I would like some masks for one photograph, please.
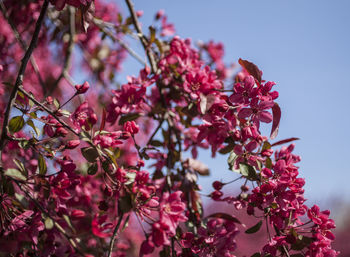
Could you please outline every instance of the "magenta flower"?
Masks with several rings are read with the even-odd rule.
[[[96,124],[97,120],[97,116],[94,112],[92,108],[90,107],[89,106],[87,102],[83,102],[75,111],[70,117],[76,127],[76,128],[80,129],[82,128],[85,130],[90,130],[93,125]]]

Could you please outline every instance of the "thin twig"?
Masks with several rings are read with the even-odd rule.
[[[42,7],[39,17],[36,23],[34,32],[29,46],[23,58],[22,59],[20,69],[19,69],[15,84],[12,90],[6,109],[4,116],[1,134],[0,141],[0,162],[1,160],[1,154],[3,149],[5,145],[6,135],[7,135],[9,118],[11,111],[16,99],[17,93],[19,88],[23,82],[23,77],[29,60],[37,44],[38,39],[39,35],[49,3],[48,0],[45,0]]]
[[[164,121],[164,119],[162,119],[159,123],[157,127],[152,134],[148,141],[146,145],[147,146],[150,144],[154,137],[157,133],[158,131],[161,127]]]
[[[133,21],[134,26],[140,38],[140,40],[146,52],[148,59],[150,63],[152,72],[155,74],[156,74],[157,70],[157,66],[154,54],[148,44],[148,42],[147,38],[143,35],[141,27],[138,21],[137,16],[134,9],[133,4],[130,0],[125,0],[129,10],[131,17]]]
[[[51,110],[34,98],[34,97],[21,87],[19,87],[18,90],[19,91],[21,92],[27,97],[31,100],[38,106],[46,112],[55,118],[62,126],[70,131],[78,137],[80,137],[80,134],[78,133],[70,126],[58,117],[55,112]]]
[[[108,255],[106,256],[111,257],[112,255],[113,249],[116,237],[117,234],[121,223],[123,218],[124,213],[121,213],[121,214],[119,218],[118,222],[113,232],[110,243],[109,248]]]
[[[112,41],[116,42],[123,48],[140,63],[145,66],[146,66],[146,62],[144,61],[142,57],[141,57],[132,49],[125,43],[110,32],[104,28],[103,23],[100,19],[94,18],[93,23],[100,28],[100,30],[112,39]]]

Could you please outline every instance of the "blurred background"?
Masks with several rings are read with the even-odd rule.
[[[305,193],[308,205],[318,204],[324,209],[331,209],[338,226],[338,234],[344,233],[337,241],[336,249],[343,250],[342,256],[350,256],[341,242],[346,234],[346,227],[350,222],[346,220],[350,201],[349,138],[348,134],[350,123],[349,107],[350,85],[349,79],[350,71],[350,30],[350,1],[346,0],[331,1],[327,0],[300,0],[286,1],[281,0],[209,1],[194,1],[134,0],[136,10],[143,10],[144,14],[140,20],[145,28],[152,24],[154,14],[160,9],[164,9],[169,21],[175,25],[176,34],[184,38],[191,38],[195,44],[196,40],[222,42],[225,47],[225,61],[229,63],[236,62],[240,58],[252,61],[263,71],[263,79],[275,81],[280,95],[278,102],[282,110],[282,117],[279,134],[276,140],[292,137],[297,137],[295,153],[301,155],[300,169],[301,177],[306,178]],[[204,194],[211,192],[211,182],[216,179],[227,181],[237,176],[227,169],[227,156],[219,156],[215,159],[210,159],[210,151],[200,153],[200,159],[209,165],[211,172],[211,177],[201,179]],[[139,65],[129,57],[124,67],[125,72],[137,74]],[[120,7],[126,12],[124,1],[118,1]],[[139,48],[139,54],[143,51]]]

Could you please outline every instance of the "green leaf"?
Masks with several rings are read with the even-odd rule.
[[[71,228],[73,232],[75,235],[76,231],[72,224],[69,216],[64,214],[63,217],[66,222],[70,228],[70,230]]]
[[[293,245],[292,243],[291,249],[294,250],[301,250],[308,246],[309,245],[313,242],[313,239],[312,238],[300,235],[297,237],[299,237]]]
[[[266,158],[265,165],[267,168],[271,169],[272,167],[272,160],[270,158]]]
[[[111,171],[111,169],[109,161],[103,161],[102,163],[102,167],[103,169],[106,173],[110,173]]]
[[[240,169],[240,173],[245,177],[251,180],[256,180],[257,177],[256,172],[254,167],[245,163],[240,163],[239,165]]]
[[[10,168],[11,169],[7,169],[4,174],[7,176],[8,176],[14,179],[19,180],[25,181],[27,179],[19,170]]]
[[[163,247],[163,249],[160,253],[159,251],[159,256],[162,257],[167,257],[171,256],[171,253],[169,245],[168,247]]]
[[[33,121],[32,121],[30,118],[27,122],[28,125],[33,128],[33,129],[37,136],[40,136],[40,130],[35,126]]]
[[[44,176],[45,174],[46,176],[47,168],[46,162],[44,158],[40,153],[38,160],[39,174]]]
[[[250,257],[261,257],[261,254],[259,252],[257,252],[255,253]]]
[[[84,147],[86,148],[81,148],[81,152],[85,159],[89,162],[94,163],[97,158],[99,155],[96,149],[92,147]]]
[[[121,230],[122,233],[128,226],[130,215],[128,215],[125,221]]]
[[[54,223],[52,219],[50,217],[46,217],[48,218],[45,218],[44,225],[45,223],[45,227],[47,230],[51,230],[54,226]]]
[[[266,150],[271,148],[271,144],[267,141],[265,141],[262,148],[262,151]]]
[[[23,127],[25,123],[23,117],[21,116],[16,116],[12,118],[9,123],[9,129],[11,133],[14,133],[20,131]]]
[[[36,112],[32,112],[28,115],[31,117],[35,119],[37,118],[37,116]]]
[[[155,41],[156,37],[156,31],[154,27],[150,26],[149,25],[150,37],[150,44],[151,44]]]
[[[126,175],[126,176],[128,179],[128,181],[124,184],[126,185],[131,184],[135,181],[136,175],[136,173],[134,172],[128,172]]]
[[[150,143],[150,145],[154,146],[159,147],[163,146],[163,143],[161,141],[157,140],[152,140]]]
[[[132,200],[130,194],[126,194],[125,196],[120,198],[118,204],[119,202],[118,206],[120,210],[122,213],[126,213],[130,211],[131,210],[133,206],[132,205]]]
[[[62,109],[58,112],[61,112],[59,113],[66,117],[70,117],[71,113],[67,110]]]
[[[160,54],[163,54],[164,50],[163,49],[162,42],[160,40],[156,39],[155,42],[155,43],[157,46],[159,50]]]
[[[250,228],[245,231],[245,233],[250,234],[252,234],[258,232],[261,227],[263,222],[261,221],[260,220],[257,224]]]
[[[226,154],[232,151],[235,145],[234,143],[229,143],[228,145],[223,148],[222,147],[219,151],[220,154]]]
[[[97,162],[95,162],[91,164],[88,169],[87,173],[90,175],[94,175],[96,174],[98,170],[98,166]]]
[[[120,119],[118,123],[120,124],[118,125],[123,125],[126,121],[130,121],[135,120],[140,117],[140,114],[138,113],[131,113],[129,114],[123,115]]]
[[[57,110],[58,109],[60,108],[60,104],[58,100],[59,99],[54,98],[53,102]]]
[[[231,170],[237,172],[239,171],[237,170],[236,170],[232,167],[235,165],[233,165],[235,161],[238,156],[233,152],[235,151],[232,151],[229,156],[228,159],[228,161],[227,161]]]
[[[29,204],[29,203],[25,196],[17,193],[15,193],[15,196],[18,201],[23,207],[28,208]]]
[[[15,158],[13,161],[17,167],[18,167],[22,174],[23,174],[27,175],[27,171],[23,163],[17,159]]]

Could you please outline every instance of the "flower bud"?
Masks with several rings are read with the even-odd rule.
[[[139,126],[133,121],[127,121],[124,125],[124,129],[125,131],[130,133],[132,135],[138,133],[139,129]]]
[[[72,210],[71,215],[71,216],[73,219],[77,219],[85,217],[85,212],[82,210],[74,209],[76,210]]]
[[[211,195],[210,195],[213,200],[220,200],[220,199],[223,194],[221,191],[217,190],[213,192],[212,191]]]
[[[70,140],[72,141],[68,141],[67,145],[66,143],[66,148],[69,149],[73,149],[77,147],[80,143],[80,140]]]
[[[224,185],[222,182],[218,181],[214,181],[212,184],[213,188],[216,190],[221,190]]]
[[[89,88],[90,87],[88,82],[84,82],[84,84],[79,85],[75,85],[76,90],[77,90],[76,94],[83,94],[87,92]]]

